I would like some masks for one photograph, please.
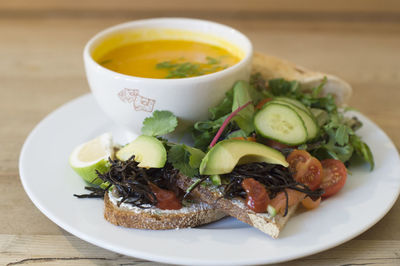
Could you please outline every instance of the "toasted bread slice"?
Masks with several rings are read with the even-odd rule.
[[[143,209],[127,204],[121,204],[118,208],[117,204],[117,200],[110,191],[104,195],[104,201],[105,205],[104,214],[105,219],[113,224],[130,228],[145,229],[159,230],[184,228],[191,227],[195,227],[216,221],[226,216],[223,212],[219,211],[205,203],[192,203],[189,207],[184,207],[179,210],[163,210],[154,207],[147,209]]]
[[[278,237],[280,232],[286,223],[297,208],[297,205],[291,206],[288,211],[287,215],[283,216],[279,214],[273,217],[266,213],[257,213],[251,210],[247,207],[242,199],[228,199],[222,198],[222,194],[216,187],[209,187],[197,186],[191,193],[192,197],[198,198],[204,202],[236,218],[241,221],[246,223],[258,229],[274,238]],[[185,190],[191,186],[194,181],[190,178],[180,174],[177,180],[177,184],[181,189]]]
[[[327,80],[322,92],[322,95],[326,95],[327,93],[331,93],[335,96],[337,105],[342,105],[349,101],[352,93],[352,87],[345,81],[333,75],[323,73],[309,70],[309,69],[303,67],[276,57],[259,53],[255,53],[253,57],[253,73],[259,72],[266,79],[283,78],[289,80],[297,80],[301,84],[303,89],[309,89],[318,86],[326,76]]]

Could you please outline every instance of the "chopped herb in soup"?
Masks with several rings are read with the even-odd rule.
[[[155,40],[153,41],[146,41],[133,43],[113,49],[100,58],[97,62],[107,68],[116,72],[133,76],[149,78],[181,78],[198,76],[218,72],[239,62],[240,58],[232,54],[224,48],[200,42],[179,40]]]

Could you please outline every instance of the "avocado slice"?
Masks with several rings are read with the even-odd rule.
[[[289,166],[283,154],[276,150],[265,145],[251,141],[241,140],[235,140],[229,139],[217,143],[206,155],[203,159],[200,166],[200,174],[205,175],[213,175],[230,173],[237,164],[241,164],[255,162],[263,162],[282,165],[286,167]]]
[[[141,135],[133,141],[122,148],[116,153],[116,158],[122,161],[126,161],[133,155],[135,155],[135,161],[139,162],[138,166],[145,168],[161,168],[165,166],[167,155],[166,150],[162,142],[159,140],[157,138],[145,135]]]

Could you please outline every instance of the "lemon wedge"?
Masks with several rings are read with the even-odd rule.
[[[97,178],[96,169],[101,173],[108,171],[110,166],[109,163],[108,158],[114,158],[114,153],[112,136],[110,133],[106,133],[94,139],[80,145],[74,149],[69,158],[69,163],[72,169],[79,175],[87,182],[92,184],[99,185],[102,183],[102,179]]]

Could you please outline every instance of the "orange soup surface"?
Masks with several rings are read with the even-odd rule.
[[[132,76],[148,78],[181,78],[198,76],[217,72],[236,64],[240,61],[240,58],[232,54],[224,48],[204,43],[194,41],[178,40],[155,40],[147,41],[137,42],[122,46],[111,50],[96,61],[103,66],[115,72]]]

